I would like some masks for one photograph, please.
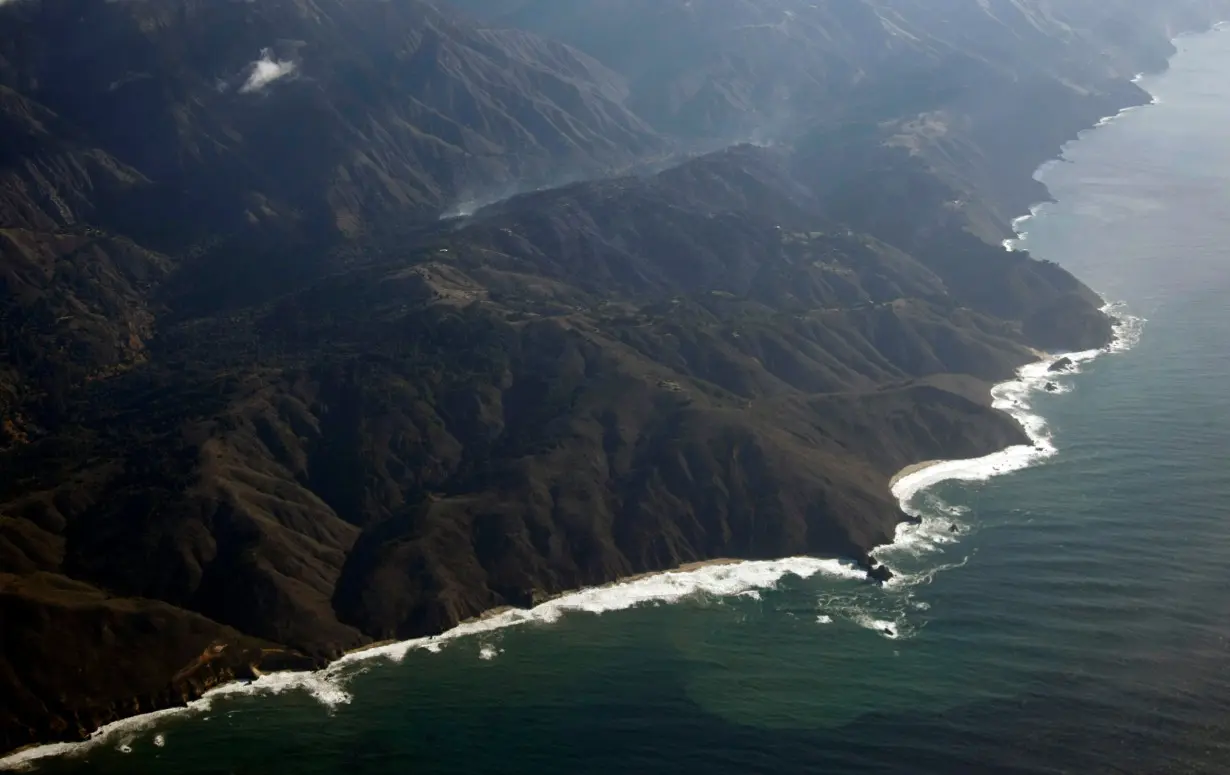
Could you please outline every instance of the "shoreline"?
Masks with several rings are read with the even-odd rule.
[[[909,551],[914,546],[930,547],[955,541],[963,532],[953,518],[925,514],[910,505],[915,496],[941,483],[950,481],[979,482],[1032,467],[1058,455],[1045,418],[1033,411],[1028,399],[1031,394],[1054,395],[1066,393],[1067,389],[1048,391],[1046,385],[1080,373],[1083,365],[1107,354],[1115,354],[1129,350],[1138,342],[1143,319],[1121,313],[1120,303],[1106,303],[1102,311],[1117,318],[1112,342],[1102,349],[1063,353],[1040,353],[1040,359],[1020,367],[1013,378],[996,384],[991,389],[992,407],[1009,415],[1020,425],[1030,440],[1030,444],[1014,445],[984,456],[975,458],[921,461],[904,467],[890,479],[890,489],[900,508],[911,519],[898,525],[893,541],[873,549],[869,555],[883,563],[881,556],[897,550]],[[1058,372],[1051,372],[1051,366],[1066,358],[1070,365]]]
[[[978,458],[921,461],[906,466],[891,477],[889,486],[901,509],[916,520],[899,524],[894,542],[872,549],[872,555],[909,541],[909,532],[923,528],[917,521],[925,519],[923,515],[909,509],[909,501],[917,494],[944,481],[984,481],[995,476],[1021,470],[1059,453],[1046,430],[1046,419],[1032,413],[1024,397],[1058,377],[1078,373],[1081,365],[1102,355],[1123,352],[1133,346],[1139,333],[1139,319],[1118,316],[1120,321],[1113,326],[1113,341],[1103,349],[1068,353],[1047,353],[1034,350],[1039,360],[1021,367],[1013,378],[993,385],[991,389],[992,406],[1016,419],[1032,442],[1032,446],[1018,445]],[[1084,133],[1111,125],[1120,118],[1137,110],[1162,104],[1159,96],[1141,88],[1151,97],[1148,102],[1128,105],[1079,132],[1075,138],[1063,144],[1056,156],[1043,162],[1034,172],[1033,179],[1046,187],[1041,175],[1052,165],[1065,162],[1064,152],[1069,144],[1080,140]],[[1040,214],[1045,206],[1056,201],[1049,196],[1032,204],[1026,213],[1011,220],[1014,236],[1003,240],[1004,250],[1018,251],[1029,234],[1023,227]],[[1172,45],[1184,37],[1223,31],[1230,27],[1230,21],[1217,21],[1204,30],[1182,32],[1171,39]],[[1166,66],[1156,71],[1137,73],[1129,82],[1138,86],[1147,78],[1165,73],[1169,68],[1169,60]],[[1073,365],[1057,375],[1049,370],[1054,363],[1066,357]],[[1103,312],[1109,314],[1118,305],[1103,298]]]
[[[271,672],[245,683],[237,681],[215,687],[191,702],[124,718],[98,728],[84,741],[37,743],[0,754],[0,771],[23,770],[42,758],[80,755],[123,734],[137,734],[170,717],[208,712],[214,699],[236,695],[274,695],[289,691],[307,691],[331,709],[350,703],[344,671],[362,662],[378,658],[398,663],[413,650],[439,651],[447,643],[532,623],[552,623],[568,612],[602,613],[630,608],[650,601],[671,602],[697,594],[740,595],[772,587],[788,574],[807,578],[822,574],[838,578],[863,579],[867,573],[850,560],[801,556],[776,560],[742,560],[718,558],[687,563],[670,570],[640,573],[615,579],[603,585],[558,593],[532,608],[495,607],[463,621],[444,633],[403,641],[381,641],[353,649],[317,671]],[[980,481],[1027,468],[1058,453],[1046,432],[1045,419],[1032,413],[1024,396],[1039,391],[1038,382],[1078,373],[1081,365],[1107,353],[1123,352],[1135,344],[1132,318],[1115,325],[1115,339],[1105,349],[1055,354],[1036,352],[1040,359],[1020,368],[1013,377],[991,388],[992,406],[1009,414],[1021,424],[1034,446],[1016,445],[980,458],[924,461],[907,465],[890,478],[889,488],[905,513],[920,517],[906,507],[913,496],[943,481]],[[893,542],[870,549],[869,556],[911,543],[913,533],[935,528],[925,522],[921,525],[906,521],[897,524]],[[1016,236],[1003,243],[1011,251],[1027,236],[1016,228],[1028,222],[1048,200],[1041,200],[1011,223]],[[1150,104],[1128,106],[1082,131],[1103,127],[1135,109],[1160,103],[1155,96]],[[1059,375],[1048,372],[1050,365],[1064,356],[1074,362],[1073,368]],[[1063,158],[1064,143],[1057,156],[1040,164],[1034,176]],[[1225,28],[1230,22],[1219,22],[1206,30],[1180,34],[1205,34]],[[618,601],[601,600],[612,593],[632,593]]]
[[[236,696],[278,695],[288,691],[305,691],[331,710],[352,702],[345,685],[360,664],[377,659],[399,663],[413,651],[438,652],[453,641],[472,639],[479,648],[479,658],[488,660],[499,653],[481,637],[524,625],[554,623],[568,613],[600,614],[632,608],[648,603],[670,603],[701,594],[727,597],[756,596],[791,574],[805,579],[819,575],[854,581],[866,581],[866,569],[851,559],[799,556],[775,560],[741,560],[722,557],[685,563],[673,569],[634,574],[597,586],[562,592],[529,609],[501,606],[486,610],[441,633],[402,641],[379,641],[351,650],[319,670],[270,672],[246,682],[236,681],[216,687],[190,703],[124,718],[98,728],[86,740],[31,745],[0,756],[0,771],[23,770],[42,758],[81,755],[118,737],[139,735],[165,719],[209,712],[215,699]],[[911,545],[916,537],[947,530],[948,520],[937,526],[906,507],[915,494],[946,480],[978,481],[1022,469],[1058,453],[1044,432],[1045,420],[1030,413],[1022,395],[1040,390],[1048,380],[1079,373],[1079,366],[1109,352],[1128,350],[1135,340],[1121,330],[1135,319],[1126,319],[1116,326],[1116,338],[1107,348],[1073,353],[1044,354],[1039,360],[1021,367],[1014,378],[992,386],[992,406],[1014,416],[1034,442],[1034,446],[1016,445],[980,458],[922,461],[905,466],[892,477],[888,486],[905,513],[922,520],[899,522],[892,542],[870,549],[868,557]],[[1049,366],[1061,358],[1070,358],[1074,365],[1062,374],[1050,373]]]
[[[389,639],[378,641],[348,650],[317,672],[326,672],[339,663],[360,661],[372,652],[397,648],[408,643],[443,641],[453,639],[460,636],[450,636],[454,631],[463,628],[470,628],[477,632],[484,631],[483,624],[502,617],[516,618],[516,612],[527,612],[571,596],[595,590],[609,589],[664,575],[693,573],[706,568],[736,565],[751,561],[728,558],[713,558],[715,559],[689,562],[664,571],[649,571],[618,578],[605,584],[563,591],[550,596],[537,605],[529,609],[508,605],[496,606],[461,621],[452,628],[439,634],[406,640]],[[0,759],[0,767],[4,761]]]
[[[351,650],[319,670],[268,672],[251,681],[235,681],[215,687],[189,703],[120,719],[100,727],[82,741],[33,744],[0,755],[0,771],[21,771],[43,758],[77,756],[113,741],[125,746],[125,738],[143,733],[166,719],[209,712],[214,700],[227,697],[277,695],[290,691],[305,691],[331,710],[352,702],[345,685],[361,664],[375,659],[398,663],[413,651],[439,652],[449,642],[472,639],[482,659],[489,659],[482,636],[525,625],[554,623],[568,613],[600,614],[631,608],[648,603],[668,603],[703,594],[721,597],[756,596],[757,591],[770,588],[789,575],[805,578],[822,575],[838,579],[864,580],[867,573],[852,560],[801,556],[774,560],[743,560],[723,558],[687,562],[671,570],[633,574],[602,585],[563,592],[529,609],[499,606],[478,614],[441,633],[402,641],[380,641]]]
[[[929,468],[950,461],[943,459],[934,459],[911,464],[906,466],[891,477],[889,484],[890,491],[895,488],[899,481],[914,474],[924,471]]]

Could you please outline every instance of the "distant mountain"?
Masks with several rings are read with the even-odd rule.
[[[744,139],[789,137],[795,127],[806,121],[865,113],[876,99],[885,118],[926,109],[977,109],[995,86],[1058,79],[1074,90],[1096,89],[1110,80],[1163,64],[1170,53],[1166,35],[1157,35],[1158,28],[1177,31],[1216,20],[1217,0],[1176,3],[1124,0],[1090,3],[1001,0],[980,3],[968,0],[631,0],[454,0],[454,4],[490,23],[532,30],[571,43],[628,78],[633,109],[663,130],[702,137]]]
[[[108,178],[152,190],[145,198],[115,205],[116,210],[151,204],[214,229],[250,222],[317,222],[351,233],[381,216],[431,215],[450,205],[469,188],[557,173],[569,167],[592,172],[611,161],[648,155],[660,140],[622,104],[626,91],[621,78],[578,51],[522,32],[476,30],[442,4],[407,0],[394,3],[280,2],[83,3],[78,0],[48,0],[8,5],[0,35],[0,83],[6,88],[5,117],[26,140],[26,150],[41,155],[55,151],[38,143],[71,140],[78,149],[119,161]],[[42,207],[45,217],[65,226],[92,213],[73,206],[82,186],[61,173],[42,176],[67,207]],[[38,128],[44,120],[55,120],[54,141]],[[155,225],[138,224],[158,236]]]
[[[376,640],[437,632],[496,605],[530,605],[560,591],[712,557],[762,558],[807,553],[864,561],[904,518],[886,487],[892,472],[917,459],[978,455],[1026,439],[1011,419],[990,409],[987,387],[1044,350],[1100,348],[1112,335],[1096,294],[1059,267],[999,248],[1010,218],[1043,193],[1028,174],[1077,129],[1144,96],[1126,76],[1163,61],[1174,25],[1206,22],[1216,3],[1086,3],[1036,0],[673,2],[466,3],[469,13],[424,0],[302,2],[13,0],[0,6],[0,424],[0,748],[81,737],[107,721],[183,702],[219,683],[274,669],[312,666]],[[767,142],[696,152],[753,134]],[[497,25],[472,14],[500,11]]]

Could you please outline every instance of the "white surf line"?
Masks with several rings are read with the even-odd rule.
[[[1104,354],[1127,351],[1139,341],[1144,319],[1120,314],[1112,343],[1107,348],[1068,353],[1054,354],[1020,368],[1015,378],[995,385],[991,391],[993,408],[1009,413],[1022,427],[1032,443],[1013,446],[980,458],[938,461],[899,476],[893,482],[891,490],[905,512],[922,520],[919,524],[902,523],[898,528],[893,542],[873,550],[873,555],[901,549],[916,554],[934,549],[937,544],[950,543],[955,540],[951,533],[952,519],[947,515],[925,514],[912,504],[917,494],[945,481],[985,481],[993,477],[1023,470],[1058,454],[1044,417],[1034,412],[1029,400],[1031,394],[1045,391],[1047,383],[1056,383],[1056,393],[1066,392],[1059,382],[1064,376],[1079,373],[1081,366]],[[1060,372],[1051,372],[1050,367],[1065,358],[1072,364]],[[1108,304],[1101,309],[1108,314],[1122,313],[1119,304]]]
[[[1010,226],[1015,236],[1006,239],[1001,243],[1003,248],[1010,252],[1020,251],[1029,233],[1025,227],[1030,221],[1039,215],[1049,202],[1040,202],[1031,206],[1028,213],[1013,219]],[[1033,176],[1035,180],[1041,182],[1040,178],[1049,167],[1062,161],[1062,157],[1051,160],[1040,166]]]
[[[1031,206],[1028,214],[1020,216],[1012,221],[1011,228],[1016,236],[1003,240],[1003,247],[1010,251],[1020,250],[1022,244],[1029,233],[1023,228],[1028,222],[1037,216],[1048,203],[1044,202]],[[1139,109],[1159,105],[1163,102],[1160,96],[1146,89],[1151,98],[1149,103],[1125,107],[1114,114],[1102,117],[1091,127],[1078,132],[1077,139],[1089,131],[1107,126],[1124,116]],[[1230,28],[1230,20],[1216,22],[1207,30],[1181,33],[1170,40],[1173,44],[1186,37],[1197,36],[1214,32],[1223,32]],[[1035,172],[1033,178],[1040,183],[1047,170],[1054,165],[1065,161],[1064,152],[1069,143],[1065,143],[1057,157],[1042,164]],[[1170,68],[1169,59],[1167,65],[1159,71],[1149,73],[1141,72],[1132,76],[1131,83],[1139,85],[1147,79],[1164,73]]]
[[[412,650],[438,651],[449,641],[532,622],[553,623],[569,610],[599,613],[630,608],[648,602],[670,602],[701,593],[730,596],[757,589],[771,588],[789,573],[805,578],[820,574],[850,579],[865,579],[866,573],[848,561],[800,557],[773,561],[749,561],[707,566],[689,571],[670,571],[638,579],[571,593],[531,609],[514,609],[466,623],[441,634],[349,653],[320,671],[271,673],[253,681],[224,684],[183,707],[165,709],[123,719],[99,728],[84,742],[56,743],[24,749],[0,759],[0,771],[25,769],[40,758],[79,755],[122,734],[145,731],[155,723],[171,716],[209,711],[213,698],[236,695],[280,694],[293,690],[304,690],[330,708],[352,701],[340,682],[344,667],[378,658],[399,662]],[[921,543],[931,545],[944,539],[926,517],[909,510],[908,501],[920,491],[947,480],[980,481],[1029,466],[1056,453],[1040,416],[1015,412],[1019,405],[1003,404],[1007,395],[1032,393],[1038,375],[1063,356],[1077,364],[1094,359],[1102,350],[1056,355],[1020,369],[1017,378],[993,387],[993,406],[1015,416],[1036,445],[1011,447],[983,458],[937,462],[895,480],[892,491],[906,513],[923,517],[922,525],[898,524],[893,542],[873,549],[870,556],[893,549],[910,549]],[[636,586],[662,580],[661,596],[647,595],[643,589],[631,590],[625,605],[612,605],[600,591]],[[1016,251],[1028,234],[1021,228],[1049,203],[1041,202],[1011,223],[1017,238],[1004,240],[1004,249]],[[732,581],[726,573],[709,579],[706,570],[741,568],[754,583],[722,592]],[[440,218],[465,217],[480,206],[471,200]],[[1120,327],[1138,318],[1130,318],[1116,327],[1116,340],[1108,350],[1128,350],[1135,342],[1119,347],[1123,339]],[[1140,106],[1129,106],[1113,116],[1104,117],[1093,128],[1099,127]],[[1049,166],[1062,162],[1062,155],[1041,165],[1033,176],[1036,180]],[[697,576],[691,591],[681,591],[687,584],[683,577]],[[1027,417],[1043,435],[1036,438]],[[1230,22],[1219,22],[1216,31],[1230,26]],[[166,743],[160,734],[154,743],[160,746]],[[1138,73],[1133,83],[1146,76]]]
[[[324,677],[321,672],[277,672],[264,675],[253,681],[227,683],[205,693],[202,697],[183,706],[163,709],[119,720],[100,727],[87,739],[79,742],[46,744],[21,750],[0,759],[0,770],[21,770],[30,768],[36,761],[50,757],[75,757],[114,742],[118,751],[132,753],[132,745],[138,734],[150,731],[167,719],[182,715],[196,715],[210,711],[214,700],[221,697],[245,695],[277,695],[292,691],[305,691],[329,708],[348,703],[351,698],[342,687]],[[152,739],[152,745],[160,748],[166,746],[166,735],[157,733]]]
[[[437,647],[456,639],[532,623],[549,623],[557,621],[567,613],[580,612],[599,614],[627,609],[651,602],[670,603],[701,594],[723,597],[734,597],[751,591],[774,588],[781,579],[789,575],[807,578],[819,575],[840,579],[861,580],[867,575],[851,561],[805,557],[766,561],[743,561],[707,565],[687,571],[669,571],[566,594],[531,609],[510,609],[462,624],[442,634],[371,648],[344,656],[324,670],[328,674],[336,675],[352,665],[374,659],[399,661],[412,651]]]
[[[809,578],[820,575],[838,579],[863,580],[866,573],[850,561],[802,557],[769,561],[743,561],[706,564],[686,570],[668,571],[569,593],[531,609],[509,609],[466,622],[444,633],[352,652],[319,671],[270,673],[250,682],[233,682],[209,691],[202,698],[182,707],[165,709],[117,721],[100,728],[83,742],[47,744],[18,751],[0,760],[0,770],[25,770],[39,759],[58,756],[80,756],[100,746],[115,744],[120,751],[130,752],[137,733],[147,732],[166,719],[183,714],[197,715],[209,711],[215,698],[248,695],[276,695],[291,691],[306,691],[331,710],[352,701],[344,685],[367,662],[382,660],[397,662],[413,651],[437,651],[452,641],[521,625],[554,623],[566,614],[580,612],[598,614],[627,609],[649,603],[670,603],[701,594],[727,598],[755,590],[774,588],[787,575]],[[496,648],[480,645],[480,657],[487,660],[499,654]],[[159,747],[167,743],[165,736],[156,736],[152,744]]]
[[[1036,169],[1032,176],[1035,181],[1042,183],[1047,172],[1053,167],[1066,161],[1065,152],[1070,144],[1079,140],[1088,132],[1108,126],[1123,117],[1142,108],[1152,107],[1161,104],[1160,96],[1148,91],[1151,99],[1149,103],[1127,106],[1112,114],[1102,117],[1090,127],[1080,130],[1075,139],[1063,144],[1058,156],[1043,163]],[[1006,239],[1001,243],[1004,249],[1013,252],[1021,250],[1028,236],[1026,225],[1040,214],[1052,202],[1044,201],[1030,206],[1028,213],[1013,219],[1009,226],[1015,235]],[[1138,73],[1131,79],[1131,83],[1139,85],[1148,75],[1144,73]]]
[[[209,711],[219,697],[277,695],[292,691],[305,691],[331,710],[352,701],[344,685],[361,664],[377,660],[399,662],[412,651],[438,651],[452,641],[527,624],[556,622],[569,612],[599,614],[628,609],[651,602],[670,603],[698,595],[731,597],[757,590],[774,588],[787,575],[809,578],[820,575],[837,579],[865,580],[866,572],[847,560],[799,557],[768,561],[740,561],[708,564],[687,570],[668,571],[569,593],[531,609],[508,609],[464,623],[441,634],[383,645],[347,654],[320,671],[269,673],[254,681],[226,683],[183,707],[168,708],[106,724],[82,742],[49,744],[25,749],[0,759],[0,770],[21,770],[46,757],[77,756],[114,741],[127,754],[137,733],[150,731],[157,723],[182,714],[199,714]],[[1121,317],[1114,343],[1106,349],[1054,355],[1019,369],[1017,377],[992,388],[993,406],[1011,414],[1023,427],[1034,445],[1018,445],[977,459],[940,461],[896,479],[891,490],[905,512],[922,517],[922,524],[901,523],[897,528],[893,542],[874,549],[872,555],[892,550],[925,550],[953,539],[948,534],[950,520],[918,513],[908,504],[914,495],[940,482],[952,480],[977,481],[1023,469],[1057,453],[1042,417],[1031,412],[1027,397],[1062,375],[1049,372],[1049,367],[1064,356],[1074,363],[1064,374],[1077,373],[1080,365],[1106,353],[1127,350],[1138,341],[1141,318]],[[855,622],[893,638],[899,637],[899,623],[868,619]],[[491,659],[497,652],[480,649],[480,656]],[[1107,305],[1103,311],[1113,312],[1116,305]]]

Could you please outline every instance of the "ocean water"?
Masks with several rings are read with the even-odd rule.
[[[535,611],[473,625],[466,634],[375,652],[321,675],[275,677],[210,699],[193,710],[124,725],[90,745],[28,763],[36,772],[163,773],[708,773],[1230,773],[1230,227],[1230,34],[1229,30],[1182,38],[1170,72],[1141,79],[1157,101],[1090,130],[1039,173],[1057,199],[1020,223],[1022,247],[1067,266],[1114,302],[1124,321],[1119,352],[1085,358],[1052,395],[1037,372],[996,391],[1002,406],[1027,420],[1041,447],[1009,451],[990,460],[921,472],[898,486],[925,523],[880,556],[906,575],[883,591],[858,582],[841,562],[802,560],[708,568],[593,592]],[[941,472],[965,477],[922,488]]]

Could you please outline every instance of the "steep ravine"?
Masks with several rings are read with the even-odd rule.
[[[270,670],[315,666],[375,640],[432,634],[497,605],[526,605],[563,591],[715,557],[767,558],[804,553],[858,559],[890,537],[903,516],[886,488],[891,473],[916,460],[982,455],[1025,439],[1013,420],[990,409],[986,389],[1034,356],[1029,348],[1085,349],[1106,344],[1111,333],[1094,294],[1064,271],[997,249],[1009,219],[1042,193],[1028,175],[1077,130],[1140,98],[1118,70],[1116,85],[1085,101],[1044,89],[1002,99],[1021,108],[942,124],[911,119],[878,129],[820,126],[785,150],[735,148],[654,176],[580,184],[516,199],[459,223],[416,224],[409,238],[386,240],[387,231],[316,254],[306,234],[264,233],[260,254],[305,274],[289,283],[275,271],[258,275],[270,287],[228,304],[198,292],[202,265],[80,227],[49,240],[44,223],[5,224],[2,236],[22,260],[4,279],[24,305],[8,345],[24,354],[11,416],[6,410],[0,505],[0,749],[83,737],[105,722],[186,702],[215,685]],[[617,116],[619,131],[643,132],[611,96],[613,87],[585,96]],[[140,173],[90,150],[115,185],[140,187]],[[599,67],[535,41],[534,57],[565,57],[572,67]],[[277,220],[280,205],[255,198],[250,212]],[[23,106],[33,137],[54,125]],[[70,311],[92,325],[56,328]],[[72,370],[59,371],[53,353],[71,353]],[[1143,60],[1155,64],[1162,44],[1151,40]]]
[[[531,604],[554,593],[715,557],[768,558],[807,553],[856,559],[889,539],[902,516],[886,488],[891,473],[914,460],[982,455],[1024,439],[1019,428],[987,406],[986,388],[1032,357],[1022,340],[984,313],[891,298],[931,293],[932,270],[890,249],[823,238],[783,243],[781,278],[754,264],[774,226],[736,215],[729,234],[709,226],[672,254],[697,256],[698,265],[658,279],[633,265],[632,234],[655,241],[636,215],[621,235],[603,215],[623,210],[617,199],[590,205],[605,226],[584,239],[609,241],[611,276],[594,288],[594,247],[579,279],[519,248],[503,266],[481,223],[448,235],[455,259],[324,286],[288,298],[253,320],[268,367],[224,389],[216,418],[202,423],[169,403],[161,431],[151,427],[146,407],[159,387],[138,388],[140,369],[108,388],[133,406],[105,410],[69,451],[42,441],[8,507],[23,518],[6,526],[8,545],[23,548],[0,592],[6,670],[4,746],[78,738],[107,721],[188,701],[213,685],[281,665],[312,666],[372,640],[433,634],[494,606]],[[575,243],[574,221],[533,223],[552,206],[536,202],[510,223],[544,246]],[[380,320],[406,293],[433,299],[414,323]],[[862,280],[840,265],[861,266],[874,254],[896,278],[870,270]],[[498,297],[491,311],[452,306],[467,294]],[[853,294],[865,294],[864,308],[808,312]],[[369,323],[322,322],[330,304],[344,316],[364,308]],[[806,254],[833,266],[792,275]],[[65,685],[63,669],[89,666],[80,685]],[[714,286],[738,276],[744,255],[753,260],[741,285]],[[135,411],[142,413],[133,428],[108,427]],[[184,361],[210,340],[193,333]],[[55,568],[91,582],[77,591]],[[427,342],[407,331],[434,331]],[[576,216],[577,202],[559,203]]]

